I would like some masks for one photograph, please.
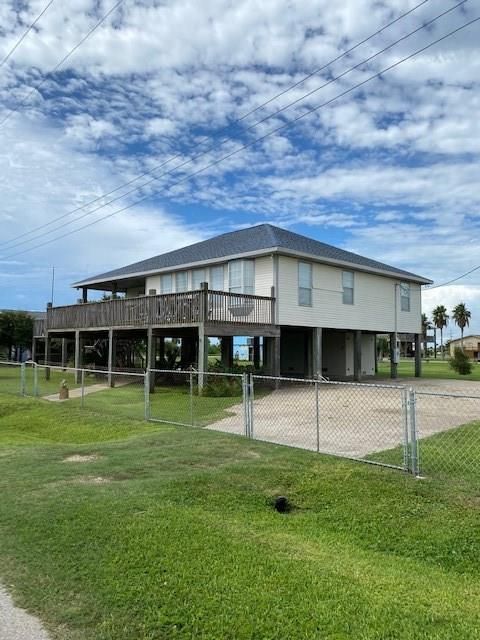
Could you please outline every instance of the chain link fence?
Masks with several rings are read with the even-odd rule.
[[[401,469],[419,475],[437,476],[443,474],[474,475],[480,479],[480,397],[418,390],[399,385],[348,383],[263,376],[258,375],[169,370],[151,370],[139,372],[76,369],[27,363],[0,362],[0,394],[37,397],[54,403],[67,402],[72,406],[106,415],[146,420],[199,428],[205,428],[269,442]]]
[[[24,395],[24,386],[23,382],[24,378],[24,368],[21,363],[4,361],[6,362],[0,362],[0,392],[7,394],[18,395]]]
[[[412,392],[415,409],[414,414],[416,419],[418,470],[422,475],[429,476],[447,475],[452,476],[475,476],[480,480],[480,396],[472,396],[420,391]]]
[[[408,468],[408,450],[407,413],[404,388],[397,386],[347,383],[252,376],[252,432],[254,438],[343,457],[387,464],[403,469]],[[385,450],[393,450],[386,462],[384,455]]]

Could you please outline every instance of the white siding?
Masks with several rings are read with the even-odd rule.
[[[279,256],[278,321],[280,325],[305,326],[359,330],[378,332],[395,332],[395,294],[397,290],[397,332],[421,333],[421,296],[420,285],[411,284],[411,312],[400,312],[400,302],[397,284],[401,280],[355,271],[354,305],[343,304],[342,269],[313,262],[313,286],[312,307],[303,307],[298,304],[298,259],[283,256]]]
[[[160,277],[159,275],[156,275],[152,276],[146,278],[145,293],[147,296],[150,290],[155,290],[158,295],[160,292]]]
[[[255,259],[255,295],[264,296],[271,296],[271,288],[274,284],[273,273],[273,258],[269,255]],[[149,290],[155,289],[157,294],[161,293],[161,275],[146,276],[145,291],[147,295]],[[228,291],[229,287],[228,276],[228,263],[224,263],[224,283],[223,290]],[[191,291],[192,281],[192,270],[188,270],[188,287]],[[205,277],[209,282],[209,269],[207,265],[205,268]],[[174,281],[174,292],[175,290],[175,278]],[[165,272],[165,274],[170,273],[174,272]]]
[[[255,259],[255,295],[262,296],[271,296],[271,287],[274,286],[273,269],[273,256],[265,256]]]

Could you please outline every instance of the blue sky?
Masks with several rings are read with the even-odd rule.
[[[480,1],[472,0],[400,44],[282,112],[274,112],[312,91],[456,3],[431,0],[384,32],[225,132],[234,122],[419,2],[348,0],[340,3],[292,0],[202,0],[126,0],[56,74],[48,75],[41,88],[0,127],[1,165],[0,244],[0,256],[0,307],[43,309],[50,296],[51,266],[56,270],[55,304],[71,304],[77,296],[71,282],[223,232],[259,222],[270,222],[443,282],[480,264],[478,247],[480,151],[480,89],[479,22],[345,97],[188,180],[187,175],[324,102],[479,14]],[[0,72],[0,122],[114,4],[113,0],[56,0]],[[480,331],[480,270],[456,284],[424,293],[424,311],[442,302],[449,308],[463,300],[472,309],[472,331]],[[0,3],[0,56],[1,60],[47,0]],[[128,195],[125,191],[142,185],[146,178],[116,192],[117,201],[93,212],[104,200],[85,208],[40,231],[14,241],[17,236],[56,219],[174,157],[179,156],[154,173],[172,172]],[[95,220],[92,227],[50,243],[52,239]],[[142,203],[102,221],[104,217],[144,196]],[[205,154],[179,169],[174,168],[205,150]],[[266,116],[270,118],[248,131],[249,127]]]

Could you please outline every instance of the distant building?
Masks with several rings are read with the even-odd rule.
[[[466,355],[473,360],[480,361],[480,335],[472,335],[468,336],[464,336],[463,341],[463,348]],[[453,358],[455,348],[461,348],[461,338],[457,338],[459,339],[451,340],[449,344],[450,354]]]

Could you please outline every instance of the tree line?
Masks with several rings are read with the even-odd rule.
[[[0,352],[4,352],[8,360],[10,360],[15,357],[15,350],[20,349],[31,348],[33,333],[33,319],[28,313],[21,311],[0,311]]]
[[[426,338],[428,329],[434,327],[440,330],[440,338],[442,358],[444,358],[443,337],[443,330],[449,324],[450,317],[444,305],[437,305],[432,312],[432,323],[425,313],[422,314],[422,325],[425,348],[426,352]],[[460,328],[461,334],[461,348],[463,352],[464,329],[470,325],[471,313],[467,308],[465,303],[461,302],[456,305],[451,312],[451,317],[455,323]]]

